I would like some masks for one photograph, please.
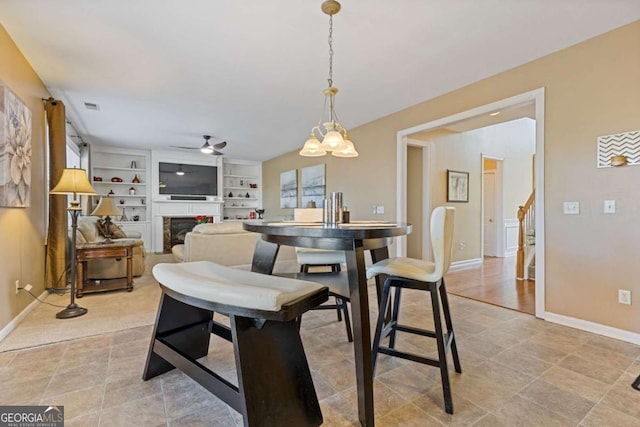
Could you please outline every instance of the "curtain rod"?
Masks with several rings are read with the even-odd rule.
[[[72,127],[75,133],[76,134],[69,134],[65,135],[71,138],[77,138],[79,139],[81,144],[78,144],[79,146],[82,145],[86,146],[87,145],[75,127],[70,120],[67,119],[65,114],[65,122]],[[48,98],[41,98],[43,105],[43,106],[46,111],[47,103],[50,102],[54,105],[56,105],[60,101],[53,98],[54,97],[50,97]]]

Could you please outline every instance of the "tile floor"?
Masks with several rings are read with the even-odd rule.
[[[531,316],[451,295],[450,299],[462,363],[463,374],[451,373],[455,415],[444,413],[439,374],[435,368],[380,355],[375,384],[376,425],[381,426],[432,426],[449,425],[470,426],[640,426],[640,393],[629,386],[640,372],[640,346],[634,345],[538,320]],[[0,405],[30,404],[65,405],[66,426],[236,426],[243,424],[240,416],[183,374],[173,371],[144,383],[141,378],[152,326],[143,326],[34,348],[0,353]],[[305,315],[301,331],[320,401],[326,426],[357,426],[352,347],[346,340],[344,326],[326,311],[313,311]],[[401,319],[406,323],[429,327],[429,303],[426,294],[404,294]],[[230,344],[213,338],[210,353],[203,362],[230,379],[235,375]],[[399,347],[414,351],[419,347],[432,354],[435,345],[430,339],[403,334],[397,339]]]

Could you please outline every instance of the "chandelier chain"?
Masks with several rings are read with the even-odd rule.
[[[330,15],[329,26],[329,34],[328,38],[329,52],[329,77],[328,79],[329,87],[333,86],[332,72],[333,58],[333,49],[332,45],[333,39],[333,15]]]
[[[348,140],[347,131],[338,120],[337,114],[335,112],[335,96],[339,90],[333,86],[333,15],[339,12],[340,8],[340,4],[335,0],[325,0],[322,4],[322,11],[329,16],[329,32],[328,36],[329,58],[328,88],[324,90],[324,102],[322,114],[316,126],[311,129],[310,137],[306,140],[302,149],[299,154],[306,157],[317,157],[325,155],[329,152],[336,157],[357,157],[358,153],[355,149],[352,141]],[[327,107],[329,111],[329,121],[324,122]],[[322,138],[320,142],[318,137]]]

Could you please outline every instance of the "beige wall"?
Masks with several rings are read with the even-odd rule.
[[[430,144],[430,199],[429,204],[432,209],[437,206],[451,206],[456,208],[456,224],[454,232],[453,253],[452,261],[456,262],[480,258],[482,248],[481,233],[482,191],[481,172],[481,157],[483,138],[481,133],[459,133],[437,130],[432,132],[421,133],[420,139]],[[469,173],[469,202],[447,202],[447,170],[460,171]]]
[[[407,222],[413,225],[413,231],[407,238],[407,256],[420,259],[422,258],[422,236],[424,231],[423,222],[423,151],[422,147],[409,146],[407,149]]]
[[[386,210],[381,219],[395,219],[396,187],[396,137],[397,131],[545,86],[545,160],[546,311],[640,333],[640,302],[626,307],[617,303],[617,288],[630,289],[635,298],[640,298],[640,265],[637,261],[640,230],[637,220],[640,214],[640,167],[596,169],[596,137],[640,128],[640,20],[626,26],[571,47],[351,130],[349,134],[361,155],[355,159],[338,159],[334,158],[306,159],[293,152],[265,162],[263,166],[265,208],[270,215],[279,215],[277,191],[280,171],[326,162],[328,189],[342,190],[355,218],[370,218],[370,205],[384,203]],[[581,201],[581,215],[562,215],[562,202],[567,200]],[[603,199],[617,199],[618,212],[614,215],[602,215]],[[306,138],[301,134],[300,146]]]
[[[517,214],[519,206],[524,205],[534,188],[532,180],[532,175],[531,171],[532,165],[532,159],[530,155],[529,157],[511,158],[505,158],[502,163],[503,191],[503,217],[506,219],[517,219]]]
[[[45,134],[43,105],[41,99],[50,96],[39,78],[17,48],[2,26],[0,24],[0,81],[19,97],[31,111],[32,115],[31,199],[29,208],[0,208],[0,234],[1,238],[0,251],[0,330],[4,327],[27,306],[32,302],[33,298],[23,291],[19,295],[15,295],[15,280],[20,280],[22,285],[31,284],[33,288],[32,293],[39,296],[44,290],[44,234],[45,226],[44,217],[45,187],[44,148]]]

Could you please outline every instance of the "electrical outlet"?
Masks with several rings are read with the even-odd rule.
[[[575,201],[571,201],[573,202],[564,202],[563,205],[563,213],[566,214],[570,214],[577,215],[580,213],[579,206],[579,202]]]
[[[372,207],[372,214],[375,214],[373,215],[377,214],[377,207],[378,206],[374,205]]]
[[[20,287],[20,283],[19,279],[15,281],[15,293],[18,294],[20,289],[19,289]]]
[[[24,289],[26,292],[30,292],[32,289],[32,285],[28,284],[24,287]]]
[[[618,292],[618,302],[621,304],[631,305],[631,291],[629,290],[625,290],[619,289]]]
[[[378,205],[377,208],[377,214],[384,214],[384,206],[382,205]]]

